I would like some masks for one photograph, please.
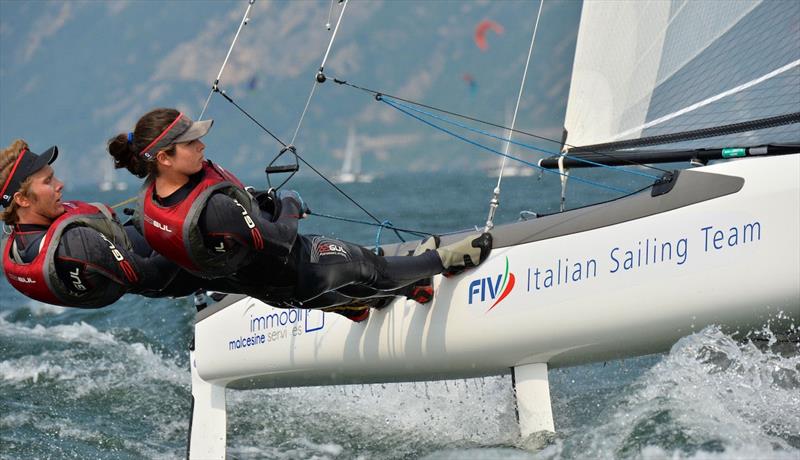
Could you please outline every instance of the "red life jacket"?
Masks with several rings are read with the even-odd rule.
[[[80,287],[72,288],[66,284],[58,277],[55,267],[55,254],[64,231],[73,226],[86,226],[94,229],[115,243],[125,245],[128,250],[131,245],[130,241],[121,226],[116,222],[113,210],[105,205],[73,201],[63,203],[66,211],[51,224],[42,240],[41,250],[30,263],[19,263],[11,256],[17,231],[12,231],[3,248],[3,267],[6,277],[11,285],[26,296],[36,300],[55,305],[74,307],[91,308],[101,307],[114,302],[126,292],[124,287],[110,282],[103,286],[98,286],[88,291],[81,291]],[[128,261],[123,259],[121,255],[117,259],[123,269],[133,273],[133,269]]]
[[[200,216],[212,194],[223,193],[231,197],[243,206],[247,219],[254,209],[258,209],[240,181],[230,173],[206,160],[203,165],[203,178],[181,202],[171,206],[161,206],[153,199],[155,182],[151,180],[145,184],[140,195],[140,227],[147,242],[156,251],[193,274],[208,279],[229,276],[236,272],[252,254],[245,248],[220,252],[215,251],[205,245],[198,223]],[[261,235],[254,225],[251,229],[254,241],[262,241]]]

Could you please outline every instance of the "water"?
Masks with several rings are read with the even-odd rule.
[[[682,339],[668,353],[551,371],[550,379],[557,434],[544,445],[536,439],[519,440],[509,376],[449,381],[228,392],[228,456],[241,459],[545,459],[578,458],[704,459],[750,458],[797,459],[800,452],[800,351],[795,344],[777,342],[767,327],[752,334],[768,341],[738,341],[712,326]],[[194,314],[190,299],[149,300],[129,295],[113,306],[96,310],[63,309],[31,301],[14,292],[3,278],[0,289],[0,458],[156,459],[185,457],[190,399],[188,348]],[[382,219],[389,218],[397,225],[435,232],[483,224],[494,179],[462,175],[389,176],[372,184],[350,184],[344,188]],[[547,177],[538,182],[535,178],[505,178],[499,222],[513,221],[521,209],[552,213],[558,207],[558,180]],[[362,218],[324,184],[303,177],[294,183],[315,211]],[[302,223],[304,232],[321,232],[369,244],[375,240],[375,229],[311,217]],[[572,206],[608,197],[576,184],[569,194]],[[113,203],[124,197],[77,190],[71,196]],[[383,241],[391,241],[391,235],[384,231]]]

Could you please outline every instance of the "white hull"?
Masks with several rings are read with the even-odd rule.
[[[337,314],[276,310],[254,299],[244,299],[197,323],[196,330],[196,363],[199,375],[207,381],[247,388],[249,376],[260,376],[252,386],[265,387],[444,378],[497,373],[519,364],[543,362],[558,366],[664,351],[677,339],[714,322],[733,328],[756,327],[780,310],[800,322],[800,217],[800,155],[723,163],[702,170],[745,177],[744,187],[736,193],[651,216],[594,230],[494,250],[487,263],[454,279],[435,279],[436,295],[432,304],[423,306],[401,299],[385,310],[373,312],[367,323],[355,324]],[[517,282],[508,296],[491,310],[491,288],[486,284],[471,287],[473,304],[469,304],[471,283],[488,277],[494,283],[505,271],[506,257]],[[624,270],[625,252],[651,246],[656,239],[658,248],[657,262],[653,263],[650,249],[647,263]],[[559,285],[555,274],[551,286],[545,288],[547,269],[557,270],[559,259],[563,267],[581,263],[583,275],[571,270],[570,280]],[[268,317],[272,313],[284,314],[285,325],[251,326],[251,318]],[[231,349],[231,341],[266,334],[267,343]],[[661,260],[661,244],[671,242],[672,259]],[[738,229],[738,241],[733,244],[731,227]],[[725,236],[715,244],[714,235],[719,229]],[[536,290],[536,268],[540,273]]]
[[[540,423],[522,415],[523,434],[553,427],[547,390],[547,368],[640,355],[667,350],[676,340],[712,323],[743,332],[760,327],[770,318],[777,327],[800,322],[800,154],[733,161],[681,173],[675,188],[664,196],[640,196],[644,202],[672,199],[680,194],[683,177],[704,177],[698,171],[745,178],[739,191],[616,224],[518,244],[498,238],[499,245],[483,265],[453,279],[435,278],[436,295],[431,305],[420,305],[402,298],[384,310],[374,311],[367,322],[355,324],[338,315],[312,311],[275,309],[249,297],[217,310],[212,306],[198,314],[193,355],[194,386],[208,393],[215,388],[256,388],[457,378],[503,373],[514,368],[521,412],[544,410]],[[508,295],[491,309],[505,282],[506,260],[516,282]],[[580,220],[577,210],[560,215],[562,226]],[[635,260],[641,246],[641,259],[625,270],[626,251],[632,251]],[[563,277],[547,280],[547,269],[557,271],[560,262]],[[539,225],[542,236],[553,229]],[[571,266],[565,283],[564,268]],[[663,244],[670,243],[671,258]],[[195,409],[195,420],[204,413]],[[583,267],[578,275],[575,262]]]

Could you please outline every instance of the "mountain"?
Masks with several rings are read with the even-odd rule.
[[[110,136],[131,130],[137,118],[151,108],[173,106],[197,118],[248,4],[244,1],[110,1],[29,2],[0,0],[0,142],[4,147],[21,136],[37,151],[56,143],[62,152],[57,171],[69,184],[90,184],[102,180],[99,162],[108,161],[104,143]],[[325,69],[327,74],[362,86],[503,124],[506,107],[515,102],[539,4],[527,1],[404,1],[350,1]],[[327,1],[276,2],[257,0],[221,79],[221,88],[286,143],[291,139],[332,32],[325,27],[332,4]],[[333,173],[341,163],[348,125],[355,123],[364,139],[364,171],[371,172],[455,170],[496,167],[495,158],[411,120],[365,93],[327,81],[317,89],[296,142],[300,154],[318,169]],[[560,140],[581,3],[573,1],[550,1],[544,6],[517,127]],[[214,96],[205,117],[215,119],[214,129],[206,139],[208,157],[221,162],[248,181],[261,181],[264,167],[281,147],[219,95]],[[486,18],[502,26],[502,32],[488,31],[485,51],[474,40],[476,26]],[[334,25],[342,5],[334,4],[331,21]],[[126,173],[118,175],[134,183],[134,178]]]

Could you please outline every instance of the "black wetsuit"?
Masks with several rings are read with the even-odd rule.
[[[300,205],[295,199],[285,198],[281,201],[279,214],[276,218],[266,211],[252,217],[263,244],[253,240],[253,233],[242,218],[242,208],[227,195],[218,192],[211,196],[200,216],[198,224],[204,239],[204,246],[222,251],[249,251],[253,256],[228,279],[235,287],[235,292],[249,295],[271,303],[316,308],[348,304],[358,299],[396,295],[400,289],[417,281],[441,273],[443,269],[439,256],[433,251],[414,257],[382,257],[363,247],[336,239],[313,235],[301,235],[297,233],[297,222],[300,216]],[[172,206],[182,201],[203,177],[201,172],[190,177],[189,182],[165,199],[154,197],[161,206]]]
[[[133,251],[127,251],[121,246],[116,247],[131,264],[135,273],[136,282],[131,282],[128,275],[124,273],[108,248],[108,244],[95,229],[79,226],[69,227],[63,233],[55,255],[55,270],[60,280],[67,286],[73,286],[76,282],[89,290],[112,283],[121,287],[117,292],[125,291],[151,297],[179,297],[188,295],[209,284],[181,270],[178,266],[152,250],[139,232],[130,224],[123,227],[131,242]],[[15,237],[16,249],[22,263],[30,263],[38,255],[41,242],[48,230],[47,226],[27,224],[18,224],[15,229]],[[119,294],[114,298],[113,290],[109,290],[108,304],[112,303],[118,298]]]

